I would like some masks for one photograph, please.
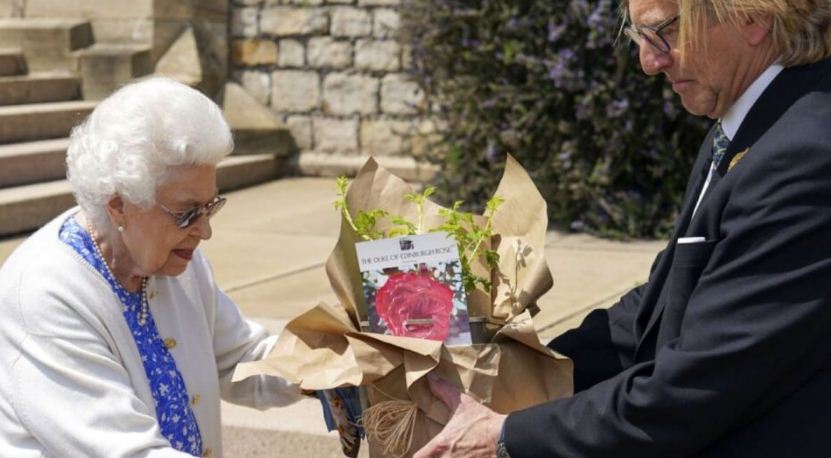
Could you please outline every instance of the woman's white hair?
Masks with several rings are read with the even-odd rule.
[[[217,105],[198,91],[168,78],[154,77],[126,85],[101,102],[84,122],[73,129],[67,155],[67,175],[77,202],[98,230],[105,231],[109,226],[105,206],[115,194],[129,202],[144,208],[154,206],[156,188],[168,178],[171,167],[183,165],[214,165],[231,152],[234,146],[231,132]]]

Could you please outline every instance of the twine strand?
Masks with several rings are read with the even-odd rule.
[[[415,427],[418,408],[416,404],[410,401],[393,400],[380,402],[366,409],[363,413],[361,421],[368,438],[382,447],[385,454],[391,454],[397,458],[405,456],[412,446],[414,429]]]

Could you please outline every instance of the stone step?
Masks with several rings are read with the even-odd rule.
[[[26,75],[4,76],[0,77],[0,106],[63,101],[78,99],[80,95],[80,81],[78,77],[67,73],[34,73]]]
[[[370,156],[347,156],[334,154],[303,152],[295,157],[287,167],[294,173],[306,176],[336,177],[342,175],[355,176],[364,165]],[[417,160],[412,157],[373,156],[376,161],[395,175],[409,182],[427,182],[433,179],[440,169],[437,165]]]
[[[228,156],[219,166],[217,172],[217,186],[223,192],[250,186],[272,180],[280,176],[283,168],[283,161],[278,155],[265,153],[235,156]]]
[[[44,182],[61,179],[66,176],[65,159],[69,141],[68,137],[59,139],[0,145],[0,188]]]
[[[4,144],[65,137],[69,134],[71,128],[81,122],[92,110],[97,102],[85,101],[70,101],[68,102],[57,102],[8,106],[0,107],[0,144]]]
[[[36,229],[75,204],[68,180],[58,180],[50,182],[33,184],[0,189],[0,237],[17,234]],[[221,162],[217,171],[218,186],[221,192],[253,185],[274,179],[279,175],[279,160],[273,155],[265,154],[263,155],[231,156]]]
[[[224,116],[233,131],[235,147],[234,155],[271,153],[283,157],[289,156],[296,148],[293,137],[285,124],[276,118],[273,112],[256,101],[237,83],[229,82],[224,85],[221,98],[221,104]]]
[[[63,180],[27,185],[4,189],[0,189],[0,236],[15,234],[34,229],[41,226],[57,215],[74,205],[74,201],[68,181]]]
[[[93,32],[89,21],[84,19],[24,18],[6,18],[0,20],[0,47],[12,47],[19,48],[25,57],[27,65],[30,71],[66,70],[78,71],[78,57],[72,52],[90,46],[94,43]]]
[[[26,68],[25,59],[20,49],[16,48],[0,48],[0,76],[22,75],[26,73]]]
[[[151,51],[149,47],[143,46],[123,44],[97,44],[76,53],[79,58],[80,73],[83,83],[82,91],[84,100],[103,100],[121,86],[134,79],[152,73]]]

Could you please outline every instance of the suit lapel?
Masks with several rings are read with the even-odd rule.
[[[749,148],[801,97],[813,88],[816,83],[824,79],[831,71],[831,59],[826,59],[815,64],[786,68],[775,78],[758,99],[746,116],[735,136],[731,141],[726,151],[725,156],[717,170],[718,175],[722,177],[727,173],[730,164],[736,154]]]
[[[730,163],[737,153],[751,147],[803,95],[812,89],[816,83],[831,74],[831,57],[815,64],[786,68],[771,82],[749,112],[729,146],[724,158],[715,173],[707,191],[707,195],[713,194],[720,179],[726,174]],[[688,193],[682,206],[681,214],[670,241],[660,260],[655,272],[651,277],[635,322],[636,335],[641,336],[635,355],[636,362],[649,343],[655,343],[650,337],[655,333],[655,327],[660,321],[666,300],[660,296],[665,287],[678,238],[686,232],[692,217],[693,210],[706,178],[710,165],[710,155],[714,129],[711,130],[700,148],[696,167],[699,167],[701,173],[688,184]],[[706,204],[707,198],[706,195],[702,200],[700,207]],[[691,189],[689,186],[694,181],[694,186]]]
[[[690,181],[687,194],[683,203],[681,212],[666,249],[664,251],[646,290],[635,323],[636,335],[641,335],[641,343],[660,315],[664,305],[658,300],[666,280],[674,255],[675,246],[679,237],[685,233],[691,219],[694,208],[710,167],[710,146],[714,133],[712,128],[699,150],[698,158],[694,167],[699,170]]]

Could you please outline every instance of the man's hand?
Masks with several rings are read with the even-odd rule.
[[[444,458],[448,457],[483,458],[493,458],[496,454],[496,447],[506,415],[499,415],[467,395],[462,393],[452,385],[437,378],[428,375],[428,383],[433,394],[447,405],[451,413],[451,417],[440,434],[435,437],[412,457],[415,458]]]

